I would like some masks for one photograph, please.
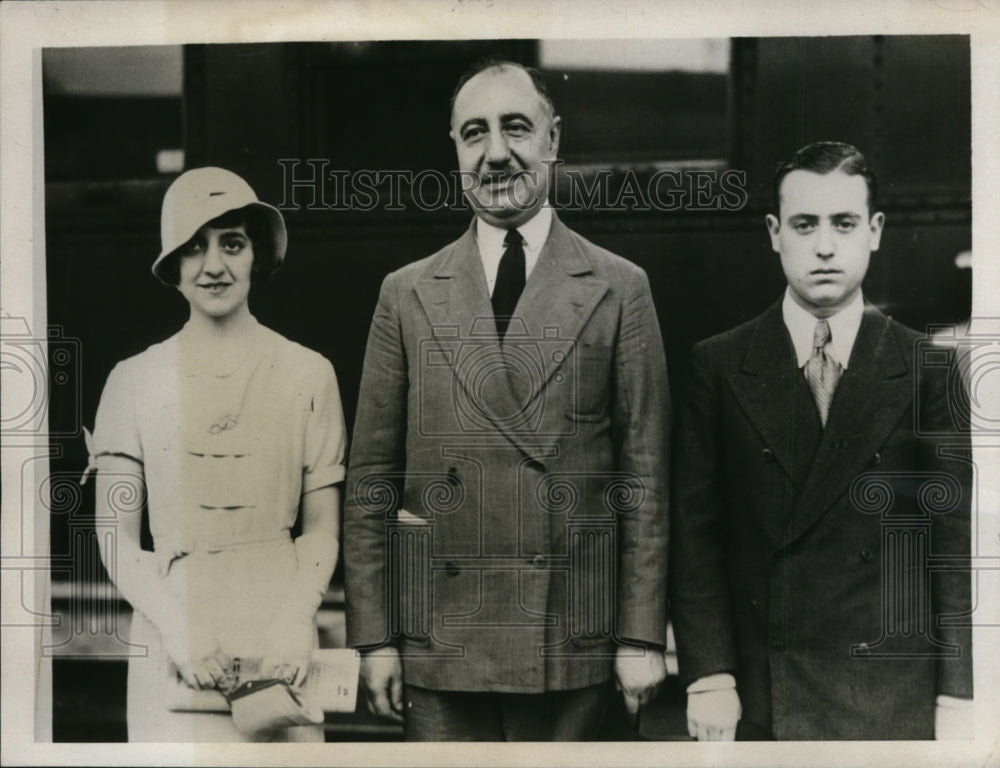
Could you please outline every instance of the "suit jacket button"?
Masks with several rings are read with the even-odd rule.
[[[532,560],[532,565],[537,568],[543,568],[545,564],[545,559],[544,555],[540,554],[536,554]]]
[[[762,463],[771,463],[773,460],[773,453],[769,448],[764,448],[761,452],[761,459]]]
[[[771,647],[773,651],[778,652],[783,651],[783,644],[781,640],[777,639],[773,639],[771,642]]]
[[[874,556],[872,552],[867,548],[862,548],[859,553],[863,561],[868,562],[872,561]]]
[[[452,576],[456,576],[459,574],[460,570],[457,564],[451,560],[446,563],[446,571],[447,575]]]

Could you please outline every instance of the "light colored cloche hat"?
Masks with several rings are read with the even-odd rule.
[[[152,265],[152,273],[165,284],[161,268],[165,259],[177,249],[189,241],[202,225],[230,211],[252,206],[261,209],[266,216],[273,241],[273,264],[268,273],[275,271],[284,259],[287,246],[287,233],[282,215],[278,209],[259,200],[251,187],[239,175],[218,167],[203,167],[187,171],[174,180],[164,196],[161,214],[161,252]]]

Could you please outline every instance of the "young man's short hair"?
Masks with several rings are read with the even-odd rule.
[[[865,179],[868,191],[868,201],[869,214],[874,213],[877,193],[877,175],[862,153],[854,146],[843,142],[823,141],[809,144],[801,148],[788,160],[777,166],[773,185],[774,209],[777,214],[780,210],[780,187],[784,177],[795,170],[805,170],[820,174],[825,174],[838,170],[848,175],[858,175]]]

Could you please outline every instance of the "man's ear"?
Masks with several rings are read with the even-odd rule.
[[[876,212],[871,216],[869,224],[870,230],[870,250],[874,252],[878,250],[886,216],[881,212]]]
[[[550,145],[550,154],[554,157],[558,154],[559,144],[561,133],[561,119],[559,116],[555,116],[551,119],[548,134]]]
[[[774,214],[766,214],[765,219],[766,225],[770,236],[772,249],[775,253],[780,253],[780,245],[778,240],[780,229],[780,221]]]

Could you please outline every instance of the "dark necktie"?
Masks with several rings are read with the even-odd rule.
[[[505,250],[499,264],[492,300],[498,336],[503,339],[525,284],[525,256],[522,244],[524,239],[515,228],[507,231],[504,242]]]
[[[820,319],[817,324],[814,333],[812,357],[807,361],[804,370],[806,379],[812,392],[822,423],[825,427],[833,395],[842,372],[842,366],[828,354],[831,338],[831,333],[828,322]]]

